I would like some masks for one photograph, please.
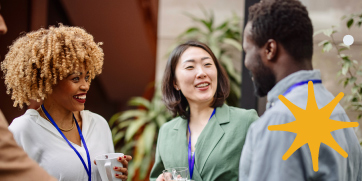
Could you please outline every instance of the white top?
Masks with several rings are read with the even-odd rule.
[[[64,181],[88,180],[88,176],[82,163],[77,155],[64,139],[55,127],[48,121],[41,117],[37,111],[33,109],[28,109],[25,114],[15,119],[9,127],[9,129],[14,135],[16,141],[26,152],[26,153],[50,174],[59,180]],[[87,111],[81,111],[80,114],[82,118],[82,133],[88,148],[91,160],[92,177],[92,181],[102,181],[94,161],[96,156],[107,153],[114,153],[114,149],[111,132],[107,122],[104,118],[97,114]],[[74,147],[80,154],[88,167],[87,155],[82,143],[81,147],[71,142]]]

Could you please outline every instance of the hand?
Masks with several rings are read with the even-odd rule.
[[[163,174],[160,174],[156,180],[157,181],[165,181],[165,178],[164,180]]]
[[[128,155],[124,155],[123,157],[120,157],[116,160],[122,163],[123,167],[115,167],[113,168],[114,170],[122,173],[123,174],[115,174],[115,177],[123,180],[127,180],[128,176],[128,162],[132,160],[132,157]]]

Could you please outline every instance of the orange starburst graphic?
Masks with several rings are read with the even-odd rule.
[[[289,101],[283,95],[279,95],[279,99],[285,104],[292,113],[296,119],[295,121],[289,123],[278,125],[272,125],[267,128],[271,131],[284,131],[296,133],[297,135],[294,141],[282,158],[283,160],[287,160],[295,151],[305,144],[308,144],[310,149],[313,165],[313,169],[316,173],[319,170],[318,163],[320,144],[323,143],[327,145],[335,150],[344,157],[347,158],[348,154],[344,151],[334,139],[331,134],[331,132],[340,129],[354,127],[358,126],[358,122],[349,122],[337,121],[329,119],[332,112],[338,103],[344,95],[341,91],[330,103],[319,110],[316,102],[315,97],[312,81],[308,81],[308,99],[307,103],[306,110],[300,108]]]

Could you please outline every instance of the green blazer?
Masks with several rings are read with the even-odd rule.
[[[214,116],[210,120],[200,135],[195,146],[195,162],[192,180],[199,181],[212,181],[216,180],[225,181],[238,181],[239,164],[241,153],[249,126],[254,121],[259,118],[255,110],[248,110],[227,106],[225,103],[222,107],[218,107]],[[155,162],[151,171],[150,180],[155,180],[162,172],[165,168],[180,167],[185,167],[189,168],[188,160],[187,124],[187,120],[180,117],[177,117],[163,125],[159,132],[156,150]]]

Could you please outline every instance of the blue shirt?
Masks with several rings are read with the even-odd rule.
[[[308,145],[304,145],[292,154],[285,162],[282,157],[292,144],[296,136],[296,133],[281,131],[269,131],[267,126],[283,124],[295,121],[295,118],[289,109],[279,100],[278,96],[282,94],[291,86],[299,82],[314,79],[321,79],[320,70],[315,70],[308,71],[304,70],[294,73],[279,81],[268,94],[267,111],[256,121],[249,128],[240,161],[239,170],[239,181],[296,181],[315,180],[342,181],[362,181],[362,151],[353,128],[342,129],[330,132],[336,141],[348,154],[347,158],[342,157],[339,153],[325,144],[321,144],[319,155],[319,171],[315,172],[313,168],[311,154]],[[289,93],[285,97],[294,104],[303,109],[306,109],[308,93],[308,83],[295,88]],[[327,105],[335,97],[321,84],[314,84],[314,90],[317,103],[319,109]],[[329,119],[340,121],[350,122],[349,118],[339,103],[332,113]]]

